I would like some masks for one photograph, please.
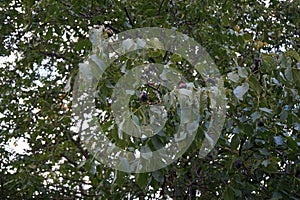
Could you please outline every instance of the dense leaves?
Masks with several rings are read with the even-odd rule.
[[[90,1],[17,0],[0,2],[1,33],[0,60],[0,153],[0,199],[26,199],[30,198],[47,199],[116,199],[153,198],[193,199],[197,198],[210,199],[299,199],[300,179],[299,147],[300,115],[300,41],[299,37],[300,23],[300,2],[295,0],[285,1],[274,0],[267,3],[255,0],[223,1],[179,1],[172,0],[150,1]],[[206,48],[217,65],[224,78],[228,103],[224,128],[216,147],[209,155],[202,159],[197,155],[209,120],[209,109],[202,108],[203,120],[198,131],[199,135],[184,156],[168,167],[151,173],[139,174],[129,174],[108,168],[97,161],[84,146],[80,138],[72,129],[71,105],[73,80],[78,70],[78,64],[82,62],[93,49],[88,37],[89,29],[103,24],[108,30],[107,38],[111,32],[117,33],[138,27],[159,27],[175,29],[193,38]],[[173,67],[183,72],[187,79],[205,87],[202,78],[193,76],[193,68],[178,55],[153,49],[143,54],[135,53],[122,57],[105,72],[107,78],[99,83],[99,107],[109,111],[110,107],[107,99],[111,94],[111,90],[127,68],[140,64],[144,61],[159,63],[167,62]],[[158,148],[170,138],[178,120],[175,110],[170,121],[174,126],[167,127],[168,134],[162,138],[154,137],[149,142],[152,148]],[[134,109],[147,104],[139,99],[141,93],[133,94],[131,103]],[[129,144],[134,147],[129,138],[119,139],[116,131],[109,136],[125,147]],[[157,97],[153,89],[144,87],[140,91],[148,89],[150,102],[157,102]],[[103,127],[108,129],[110,114],[102,118]],[[137,112],[137,122],[143,112]]]

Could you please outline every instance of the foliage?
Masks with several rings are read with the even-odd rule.
[[[156,1],[113,1],[109,0],[93,1],[14,0],[0,3],[1,39],[0,56],[15,56],[16,60],[3,62],[0,67],[0,112],[1,122],[0,149],[1,153],[0,174],[0,199],[25,199],[29,198],[48,199],[72,199],[76,198],[93,199],[116,199],[153,198],[193,199],[197,197],[205,199],[298,199],[300,188],[299,138],[300,124],[300,58],[299,54],[300,6],[299,1],[270,1],[268,7],[264,2],[255,0],[203,1],[164,0]],[[97,162],[92,155],[83,145],[77,134],[72,131],[71,106],[72,93],[65,90],[69,78],[75,76],[78,70],[78,64],[82,62],[92,50],[88,37],[88,30],[97,25],[104,25],[115,33],[139,27],[159,27],[175,29],[188,35],[205,47],[219,68],[225,82],[228,106],[224,128],[216,147],[208,156],[202,159],[198,158],[198,148],[201,143],[201,138],[197,138],[182,158],[165,168],[151,173],[139,174],[129,174],[111,169]],[[141,63],[144,59],[157,63],[173,61],[173,67],[184,72],[186,78],[202,86],[201,78],[196,81],[192,75],[193,70],[176,56],[154,50],[141,57],[135,54],[123,57],[107,71],[107,79],[99,83],[99,102],[104,101],[111,93],[111,89],[122,74],[120,63],[125,62],[127,67]],[[25,153],[18,153],[8,149],[7,144],[16,139],[24,140],[29,146]],[[206,129],[205,119],[199,130],[199,136]],[[174,127],[169,127],[170,133],[163,139],[168,140]],[[141,102],[133,99],[136,107],[140,106]],[[126,146],[128,141],[120,141],[120,145]],[[155,99],[155,94],[151,93],[149,98]]]

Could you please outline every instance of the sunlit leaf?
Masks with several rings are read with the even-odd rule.
[[[243,100],[243,97],[247,92],[249,88],[249,84],[246,82],[247,83],[243,83],[241,86],[237,86],[234,90],[233,92],[236,97],[241,100]]]
[[[274,136],[274,140],[276,145],[278,146],[283,145],[284,142],[282,137],[280,136]]]

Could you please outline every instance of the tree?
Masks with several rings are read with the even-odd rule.
[[[116,199],[153,198],[194,199],[198,197],[202,199],[267,199],[299,199],[300,166],[299,161],[299,134],[300,126],[299,111],[300,103],[299,90],[300,82],[299,29],[299,1],[272,1],[268,3],[253,0],[216,2],[212,1],[84,1],[77,2],[44,0],[40,1],[17,0],[1,2],[1,41],[0,56],[12,56],[16,59],[4,61],[0,67],[1,79],[0,108],[1,125],[0,146],[1,156],[0,189],[1,199],[33,198],[52,199]],[[211,111],[206,110],[196,139],[186,153],[174,163],[162,169],[150,173],[130,174],[109,168],[97,161],[93,155],[83,144],[80,137],[72,129],[72,93],[65,89],[69,79],[71,86],[78,71],[78,65],[84,61],[92,50],[92,45],[88,38],[89,28],[103,25],[115,34],[132,29],[146,27],[159,27],[173,29],[186,34],[200,43],[210,54],[224,79],[227,101],[226,120],[223,130],[216,146],[205,158],[199,158],[198,153]],[[106,79],[99,82],[99,108],[110,110],[104,103],[111,94],[111,89],[122,74],[120,65],[126,63],[125,69],[146,59],[149,63],[173,62],[173,67],[183,72],[187,79],[203,87],[203,78],[196,79],[193,75],[193,69],[187,62],[173,54],[152,49],[142,59],[137,53],[120,58],[106,73]],[[25,140],[29,146],[25,153],[17,153],[8,149],[7,144],[15,139]],[[149,94],[149,99],[157,100],[155,90],[149,88],[145,88]],[[158,139],[166,141],[172,136],[172,126],[167,135]],[[118,144],[124,148],[130,143],[126,138]],[[135,98],[136,108],[142,103]],[[176,112],[170,120],[176,120]],[[113,133],[110,138],[118,139]],[[110,123],[104,119],[103,123]]]

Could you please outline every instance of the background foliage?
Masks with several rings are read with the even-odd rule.
[[[208,199],[299,199],[300,165],[299,140],[300,120],[299,116],[300,98],[300,58],[299,54],[300,2],[273,0],[267,4],[261,1],[248,0],[208,1],[161,0],[157,1],[113,1],[109,0],[91,1],[16,0],[0,2],[1,39],[0,56],[12,56],[17,58],[2,62],[0,69],[0,110],[1,116],[0,153],[0,199],[25,199],[29,198],[48,199],[100,198],[105,199],[163,198],[184,199],[193,199],[198,198]],[[200,141],[196,141],[183,157],[173,164],[161,170],[145,174],[129,174],[109,169],[95,161],[93,157],[84,147],[80,139],[72,130],[70,103],[73,93],[65,92],[64,87],[91,50],[91,44],[88,38],[88,30],[96,25],[104,25],[115,33],[139,27],[159,27],[175,29],[193,38],[206,48],[217,65],[225,81],[228,105],[226,122],[221,136],[214,150],[204,159],[197,158]],[[30,146],[22,152],[17,152],[8,148],[7,143],[13,143],[17,148],[21,139]],[[180,65],[173,56],[174,66],[184,71],[187,78],[192,73],[189,68]],[[147,57],[152,62],[162,62],[155,52]],[[133,62],[128,58],[124,58],[126,62]],[[105,99],[106,93],[99,93]],[[171,55],[165,59],[171,61]]]

